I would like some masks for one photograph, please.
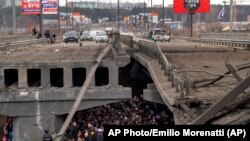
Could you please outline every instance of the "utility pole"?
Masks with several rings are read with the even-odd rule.
[[[73,30],[74,23],[73,22],[73,18],[74,8],[74,4],[72,0],[71,5],[71,10],[70,23],[70,29]]]
[[[191,25],[190,31],[191,29],[190,33],[190,37],[193,37],[193,13],[189,13],[190,15],[190,19],[191,23],[190,27]]]
[[[234,0],[233,5],[233,22],[237,22],[237,6],[236,8],[237,4],[235,0]]]
[[[120,30],[120,26],[119,23],[120,19],[119,21],[120,13],[119,9],[120,11],[119,6],[119,0],[118,1],[118,8],[117,6],[118,12],[118,20],[117,18],[118,24],[118,31]]]
[[[39,29],[42,34],[43,31],[43,20],[42,16],[43,12],[42,4],[42,0],[40,0],[40,9],[39,22],[40,29]]]
[[[162,9],[163,19],[162,28],[164,31],[165,18],[165,11],[164,4],[164,0],[163,0]]]
[[[138,7],[138,13],[139,17],[138,20],[137,29],[135,29],[140,31],[141,29],[141,22],[142,24],[141,19],[141,14],[140,16],[141,10],[141,1],[139,0]]]
[[[147,20],[148,32],[149,30],[149,10],[146,11],[148,11],[147,14],[148,12]]]
[[[60,29],[60,15],[59,10],[60,12],[60,7],[59,0],[57,0],[58,7],[57,7],[58,21],[58,28],[59,34],[61,32]]]
[[[5,29],[6,23],[3,10],[1,6],[0,7],[0,30]]]
[[[66,19],[67,31],[68,31],[69,22],[68,19],[69,21],[68,17],[69,19],[68,14],[68,4],[67,0],[66,1]]]
[[[16,33],[16,13],[15,4],[15,0],[11,0],[12,10],[13,24],[12,34]]]
[[[194,36],[193,35],[193,14],[195,14],[191,12],[190,8],[190,4],[189,1],[186,5],[187,13],[187,18],[189,22],[189,19],[188,19],[190,15],[190,37]]]
[[[233,0],[230,0],[230,29],[232,32],[233,24]]]
[[[153,14],[152,16],[153,11],[153,7],[152,4],[153,6],[152,2],[153,4],[152,0],[151,1],[151,23],[153,26]]]
[[[240,30],[242,28],[241,24],[243,21],[243,17],[244,16],[240,15]],[[242,7],[243,0],[240,0],[240,3]],[[240,8],[239,6],[238,10]],[[236,13],[236,15],[237,15],[237,14]],[[237,18],[236,17],[236,19],[237,19]]]
[[[146,26],[146,15],[145,17],[146,7],[145,0],[144,1],[144,12],[143,16],[144,15],[143,19],[144,25],[144,29]]]

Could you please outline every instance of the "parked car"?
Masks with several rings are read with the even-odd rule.
[[[97,33],[100,32],[104,32],[106,31],[98,30],[91,30],[90,33],[90,40],[93,41],[94,41]]]
[[[82,34],[80,38],[81,41],[86,41],[90,40],[90,32],[89,31],[85,31],[83,32],[82,33]]]
[[[95,41],[96,43],[101,42],[108,42],[108,40],[109,40],[107,35],[106,32],[97,32],[96,34]]]
[[[66,43],[70,42],[74,42],[78,43],[79,37],[76,31],[68,31],[70,32],[66,32],[63,37],[63,41]]]

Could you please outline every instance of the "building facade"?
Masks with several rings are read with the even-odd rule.
[[[82,8],[99,9],[117,9],[118,5],[117,3],[113,3],[109,2],[106,3],[102,2],[84,1],[79,1],[81,2],[68,2],[68,7],[77,7]],[[130,10],[136,7],[141,7],[141,8],[145,6],[146,7],[147,7],[147,3],[133,3],[126,1],[128,2],[121,2],[119,3],[119,7],[122,9],[126,9]]]
[[[11,7],[11,1],[13,0],[0,0],[0,7],[2,8]],[[15,5],[17,6],[21,6],[21,4],[22,0],[15,0]]]

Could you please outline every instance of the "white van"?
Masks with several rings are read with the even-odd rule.
[[[96,33],[99,32],[104,32],[106,31],[98,30],[91,30],[89,34],[91,42],[92,41],[94,41],[96,37]]]

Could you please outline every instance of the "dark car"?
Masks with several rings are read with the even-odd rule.
[[[86,39],[86,41],[90,40],[90,35],[89,31],[85,31],[83,32],[82,33],[82,34],[80,38],[81,41],[85,41]]]
[[[76,31],[70,31],[66,33],[65,33],[63,37],[63,41],[66,43],[70,42],[74,42],[78,43],[79,37]]]

